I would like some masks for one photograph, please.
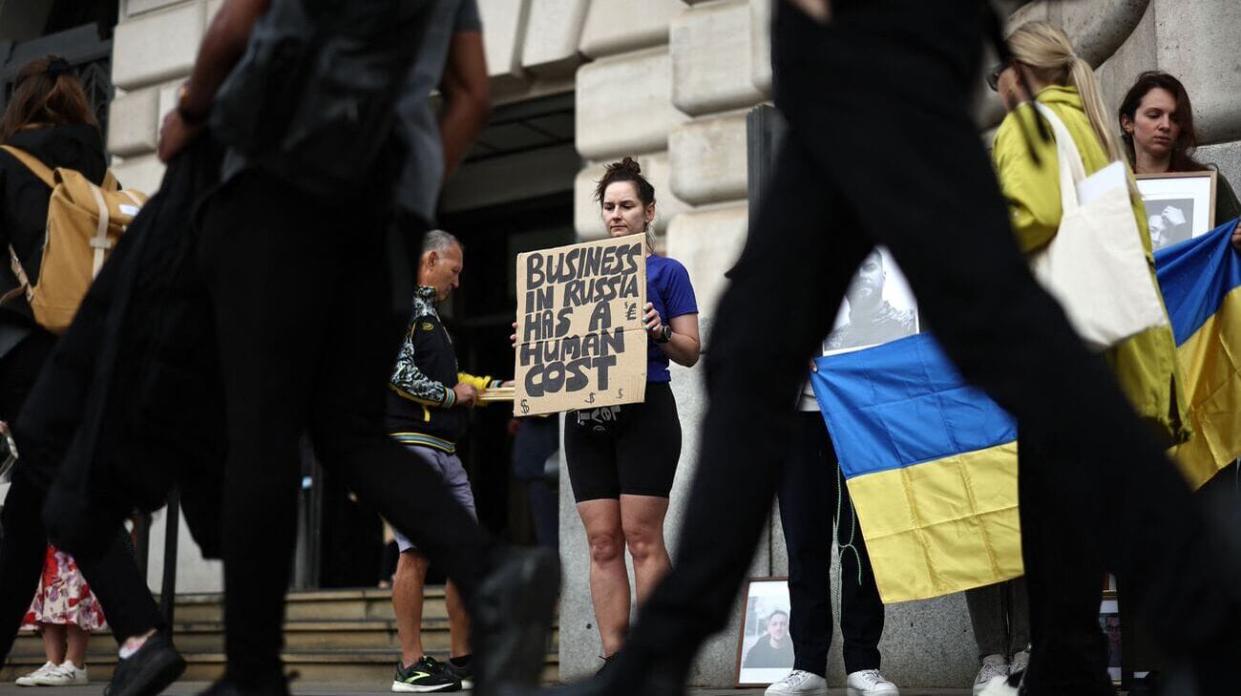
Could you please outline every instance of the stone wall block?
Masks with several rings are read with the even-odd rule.
[[[599,60],[579,67],[576,81],[576,142],[579,153],[587,160],[603,160],[622,155],[666,150],[668,132],[687,117],[671,105],[671,61],[667,47],[659,47]]]
[[[1241,27],[1241,3],[1218,0],[1199,0],[1191,3],[1180,0],[1154,0],[1159,69],[1175,74],[1183,82],[1192,99],[1195,113],[1195,123],[1204,144],[1241,139],[1241,50],[1237,41],[1237,27]]]
[[[225,0],[207,0],[207,11],[206,18],[209,24],[210,20],[216,15]]]
[[[487,0],[478,4],[482,21],[488,72],[494,88],[524,82],[521,64],[522,49],[530,0]]]
[[[578,49],[590,0],[530,0],[531,4],[526,29],[521,63],[524,68],[540,75],[568,75],[583,61]]]
[[[1204,146],[1198,148],[1195,154],[1196,158],[1202,162],[1215,165],[1232,187],[1234,192],[1241,191],[1241,140]],[[1227,220],[1216,220],[1216,225],[1221,224]]]
[[[700,205],[744,198],[747,194],[747,177],[746,112],[742,111],[722,116],[695,120],[676,127],[669,135],[669,151],[672,170],[671,187],[675,195],[693,205]]]
[[[670,21],[684,6],[680,0],[631,0],[627,3],[614,0],[591,0],[582,34],[579,50],[588,57],[595,58],[668,43]]]
[[[748,220],[748,208],[744,200],[710,208],[682,213],[672,220],[667,231],[667,254],[684,264],[690,276],[700,311],[701,329],[704,349],[710,350],[710,324],[718,300],[726,285],[724,274],[736,261],[745,243]]]
[[[1095,71],[1109,115],[1115,114],[1125,94],[1140,72],[1157,68],[1156,12],[1153,4],[1147,7],[1143,17],[1128,38],[1112,56]]]
[[[750,14],[751,54],[751,82],[763,95],[770,95],[772,90],[771,38],[772,0],[749,0]]]
[[[117,25],[114,38],[113,61],[113,83],[120,88],[131,89],[187,74],[193,65],[205,27],[205,3],[193,2],[142,15],[130,21]]]
[[[153,195],[158,189],[164,173],[165,167],[155,154],[150,154],[128,158],[122,162],[113,166],[112,170],[118,181],[125,187],[139,190],[149,195]]]
[[[690,209],[689,205],[675,196],[669,184],[670,176],[669,157],[667,151],[633,156],[641,166],[643,174],[655,189],[656,205],[655,231],[657,235],[664,234],[671,220],[681,213]],[[603,238],[606,234],[601,222],[599,205],[594,199],[594,193],[597,182],[603,175],[605,162],[589,163],[575,178],[574,191],[574,226],[579,238],[583,241]]]
[[[147,88],[127,93],[113,99],[110,105],[107,147],[109,152],[126,157],[153,151],[156,147],[159,122],[158,115],[159,88]]]
[[[1064,29],[1078,54],[1094,66],[1099,66],[1122,45],[1142,18],[1150,0],[1097,0],[1069,3],[1040,0],[1021,7],[1010,16],[1009,23],[1010,30],[1028,21],[1047,21]],[[1182,4],[1185,0],[1174,0]]]
[[[676,107],[689,115],[699,115],[747,106],[761,101],[764,96],[751,80],[751,48],[750,9],[747,0],[719,0],[715,2],[696,5],[674,18],[670,35],[673,64],[673,80],[672,99]]]

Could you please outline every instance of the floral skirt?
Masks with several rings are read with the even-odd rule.
[[[99,631],[107,626],[102,608],[69,554],[49,545],[47,551],[39,588],[29,609],[23,620],[22,628],[37,628],[41,624],[75,625],[87,632]]]

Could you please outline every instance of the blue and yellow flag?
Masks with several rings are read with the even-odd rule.
[[[882,600],[886,603],[929,598],[1002,581],[1022,574],[1017,495],[1016,423],[977,388],[967,385],[930,336],[923,333],[865,350],[818,358],[811,382],[834,444],[862,529]]]
[[[917,335],[865,350],[819,358],[811,382],[825,418],[866,540],[881,597],[885,603],[931,598],[1017,577],[1023,573],[1018,512],[1016,427],[1009,415],[980,391],[966,384],[929,335]],[[1157,273],[1173,329],[1186,383],[1181,384],[1195,436],[1172,451],[1190,483],[1196,488],[1241,454],[1241,254],[1230,246],[1230,237],[1238,221],[1156,253]]]
[[[1241,455],[1241,254],[1231,246],[1231,235],[1239,222],[1235,219],[1206,234],[1156,252],[1156,271],[1171,322],[1184,378],[1181,392],[1186,399],[1193,438],[1171,451],[1193,488],[1201,486],[1217,472]]]

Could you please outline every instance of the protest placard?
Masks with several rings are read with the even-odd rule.
[[[648,340],[643,321],[646,299],[646,269],[644,244],[641,235],[583,243],[519,254],[517,258],[517,339],[515,363],[514,415],[523,416],[640,402],[645,398]]]

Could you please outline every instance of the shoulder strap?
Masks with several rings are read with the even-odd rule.
[[[1057,148],[1060,175],[1062,206],[1064,213],[1078,208],[1077,184],[1086,178],[1085,168],[1079,151],[1067,127],[1055,112],[1045,105],[1036,101],[1034,104],[1037,110],[1036,118],[1039,114],[1050,124]]]
[[[56,184],[55,177],[53,171],[37,158],[21,149],[8,145],[0,145],[0,149],[5,150],[31,171],[33,174],[51,188],[55,188]]]

